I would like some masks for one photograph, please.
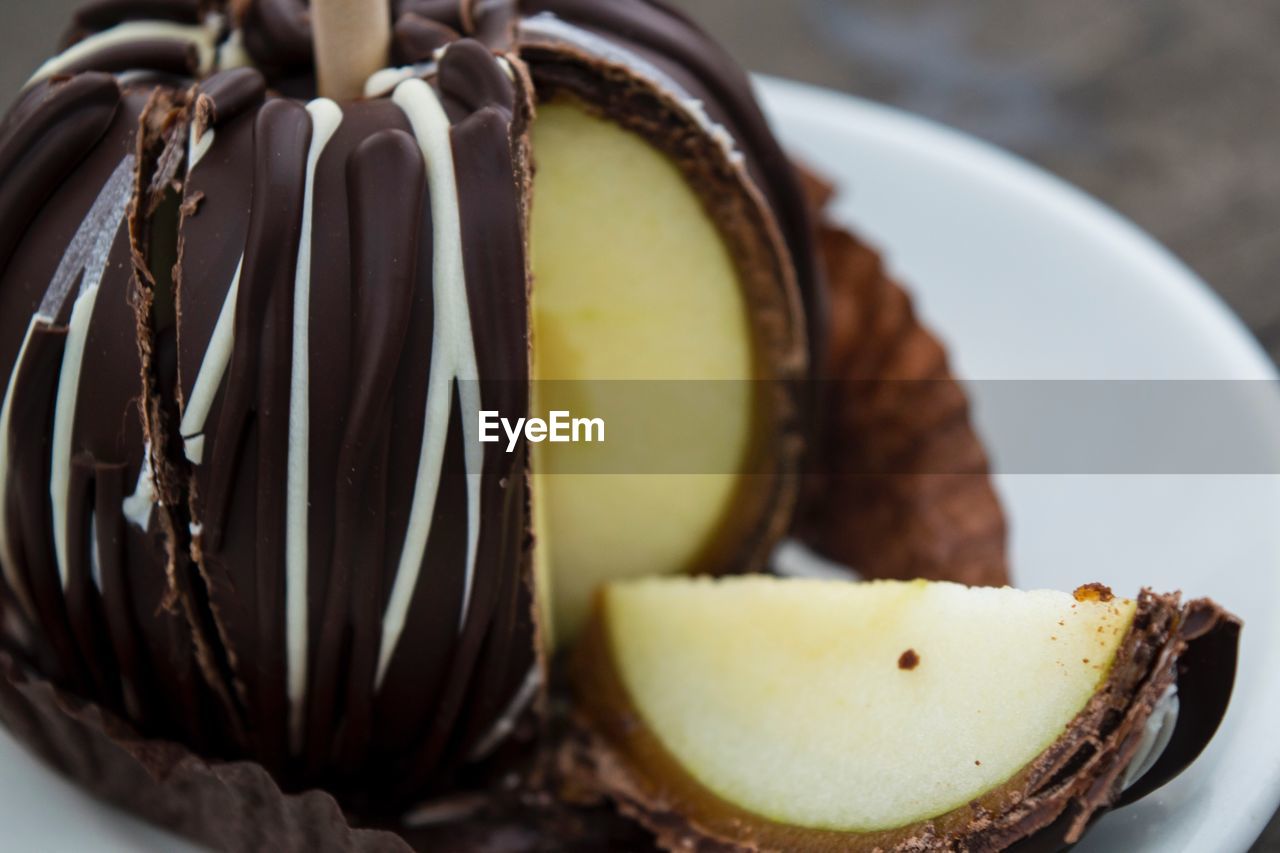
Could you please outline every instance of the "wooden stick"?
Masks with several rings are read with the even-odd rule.
[[[339,100],[360,98],[367,80],[373,73],[387,66],[391,33],[389,0],[311,0],[311,14],[315,60],[320,96]]]

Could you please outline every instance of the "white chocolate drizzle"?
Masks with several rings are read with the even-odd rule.
[[[205,441],[203,433],[208,416],[223,380],[233,352],[235,339],[235,309],[244,259],[242,254],[227,292],[189,398],[183,408],[180,430],[187,459],[197,465],[202,464]]]
[[[627,69],[664,92],[703,130],[716,141],[732,164],[742,168],[745,163],[744,155],[737,148],[732,134],[710,117],[703,102],[692,95],[677,81],[657,66],[633,52],[595,33],[567,22],[550,12],[542,12],[522,20],[519,24],[520,36],[529,35],[575,47],[606,62]]]
[[[63,72],[82,60],[101,50],[130,43],[161,40],[182,42],[193,46],[197,52],[197,73],[202,77],[213,71],[218,58],[217,43],[222,26],[221,16],[210,15],[203,24],[182,24],[165,21],[128,21],[86,37],[50,59],[40,66],[27,82],[28,86]]]
[[[467,548],[463,599],[459,623],[459,632],[468,617],[479,537],[480,491],[483,457],[476,426],[479,403],[478,369],[464,271],[460,213],[448,118],[434,90],[421,79],[408,79],[397,86],[392,98],[408,118],[425,160],[429,182],[434,241],[432,281],[434,324],[422,447],[406,535],[384,620],[375,687],[380,687],[404,626],[425,555],[438,495],[455,388],[461,402],[467,484]]]
[[[331,99],[318,99],[307,105],[313,128],[306,168],[301,231],[295,271],[287,464],[285,566],[287,677],[291,732],[295,749],[300,747],[307,676],[308,620],[308,585],[310,374],[310,311],[312,236],[315,202],[315,174],[322,154],[344,119],[342,109]]]
[[[0,496],[5,492],[9,480],[12,406],[12,393],[35,331],[52,327],[73,287],[79,280],[80,288],[72,317],[72,326],[76,327],[78,310],[80,332],[76,349],[72,334],[68,333],[57,398],[50,488],[54,503],[54,532],[60,576],[65,589],[66,507],[70,473],[71,438],[85,330],[96,294],[107,265],[111,248],[124,217],[132,191],[135,158],[130,154],[125,157],[108,179],[74,235],[59,264],[36,312],[31,319],[7,383],[0,411]],[[5,513],[0,510],[0,559],[8,583],[30,615],[32,611],[30,595],[19,574]]]
[[[35,619],[35,611],[27,588],[18,570],[17,561],[8,532],[5,502],[9,480],[12,393],[31,340],[38,326],[50,322],[37,313],[30,320],[6,386],[3,402],[0,406],[0,566],[4,571],[6,583],[15,593],[29,618]]]
[[[189,175],[211,149],[215,138],[215,131],[211,128],[204,128],[202,132],[197,122],[192,122],[190,130],[190,135],[188,147],[188,164],[187,171]]]
[[[253,67],[254,63],[243,42],[243,32],[239,29],[232,29],[226,39],[217,47],[217,69],[226,70],[243,67]]]
[[[476,762],[484,759],[512,733],[519,718],[531,705],[543,683],[543,674],[540,666],[536,662],[515,695],[502,714],[489,731],[478,743],[469,756],[469,761]]]
[[[99,289],[98,283],[94,282],[91,286],[82,289],[74,304],[67,330],[55,401],[51,447],[51,466],[50,489],[56,563],[64,590],[69,585],[68,562],[68,513],[72,460],[74,454],[73,435],[79,392],[79,382],[88,334]]]
[[[437,65],[435,61],[406,66],[383,68],[373,73],[366,82],[363,95],[367,98],[379,98],[391,93],[399,84],[409,79],[433,76],[437,70]]]
[[[96,512],[90,512],[90,546],[89,550],[90,558],[90,576],[96,588],[102,593],[103,585],[101,563],[101,557],[98,539]]]
[[[123,512],[126,519],[144,532],[149,531],[156,499],[153,473],[149,461],[151,457],[151,447],[149,439],[144,445],[143,460],[134,492],[124,501]]]
[[[123,222],[133,188],[134,156],[128,154],[112,173],[78,229],[60,262],[29,330],[11,376],[4,407],[2,445],[8,445],[10,394],[33,331],[40,325],[52,327],[75,283],[79,284],[68,325],[53,414],[50,490],[55,551],[58,571],[64,590],[68,584],[67,554],[67,519],[73,449],[72,442],[84,350],[100,284],[106,270],[112,245]],[[8,468],[6,447],[0,453],[0,478],[0,484],[7,482]],[[0,539],[4,544],[5,561],[8,566],[10,548],[4,522],[0,515]]]

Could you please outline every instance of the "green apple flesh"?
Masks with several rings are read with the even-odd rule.
[[[533,444],[533,505],[537,543],[535,551],[541,597],[554,611],[543,623],[561,642],[572,638],[584,623],[595,588],[611,579],[689,570],[720,533],[732,511],[741,468],[752,441],[753,393],[750,386],[756,357],[748,306],[726,242],[678,168],[646,139],[565,99],[540,104],[531,136],[536,167],[532,214],[534,412],[569,411],[575,417],[604,418],[607,439],[600,445]],[[672,380],[697,380],[698,405],[685,407]]]
[[[598,617],[613,669],[634,714],[696,783],[732,806],[780,825],[858,833],[894,829],[943,815],[1003,785],[1061,737],[1103,682],[1136,613],[1133,600],[1079,601],[1067,593],[968,588],[944,583],[783,581],[767,578],[645,580],[612,585],[601,595]]]

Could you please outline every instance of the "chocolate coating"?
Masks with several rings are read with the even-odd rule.
[[[545,675],[534,644],[526,448],[472,447],[470,408],[522,413],[529,409],[528,138],[534,92],[570,96],[644,134],[674,158],[724,232],[751,296],[767,377],[781,379],[769,485],[744,514],[749,528],[712,561],[724,569],[756,566],[784,531],[795,482],[796,436],[805,418],[793,384],[822,353],[825,310],[802,193],[738,66],[679,13],[649,0],[395,1],[393,59],[416,67],[393,90],[341,106],[313,100],[310,23],[304,0],[96,0],[74,18],[65,58],[27,88],[0,130],[0,379],[9,385],[8,471],[0,472],[0,521],[12,544],[1,557],[0,645],[21,658],[0,680],[0,711],[39,751],[101,793],[211,844],[346,849],[397,847],[394,836],[351,831],[328,796],[281,793],[321,786],[358,814],[397,813],[424,794],[451,787],[470,762],[486,757],[539,699]],[[124,157],[134,156],[127,225],[112,237],[91,315],[77,324],[72,297],[26,332],[89,210]],[[139,740],[131,728],[237,764],[207,763],[186,749]],[[575,818],[535,819],[568,834]],[[72,388],[68,365],[84,350]]]
[[[487,448],[479,459],[466,445],[471,404],[522,412],[529,406],[528,280],[525,254],[531,105],[527,78],[474,42],[453,42],[426,86],[354,104],[300,103],[268,92],[268,79],[248,67],[219,72],[185,91],[147,82],[124,96],[113,72],[148,81],[197,70],[207,26],[185,9],[115,2],[96,5],[77,18],[73,38],[98,44],[27,89],[0,135],[0,222],[11,258],[0,281],[0,351],[10,368],[3,528],[17,558],[4,560],[6,646],[23,650],[37,669],[152,733],[177,737],[210,753],[253,757],[288,785],[323,784],[368,810],[383,810],[442,781],[489,739],[536,669],[528,559],[526,455]],[[54,316],[31,322],[44,294],[10,281],[48,281],[111,170],[128,154],[115,241],[88,321],[72,319],[79,298],[62,298]],[[455,340],[457,315],[441,319],[441,253],[460,260],[453,305],[469,315],[467,339]],[[264,37],[287,38],[288,9],[256,9]],[[67,463],[50,441],[76,397]],[[454,162],[428,173],[424,153],[443,138]],[[198,27],[169,36],[152,39],[155,20]],[[119,40],[105,30],[137,23],[139,38]],[[65,510],[57,499],[60,465],[67,469]],[[182,660],[151,660],[142,653],[152,646]],[[79,350],[92,353],[78,373],[68,367]],[[436,220],[453,209],[457,232]],[[179,53],[193,60],[179,67],[165,57]],[[427,417],[442,401],[449,415]]]
[[[127,251],[133,267],[138,365],[111,378],[142,375],[141,435],[130,434],[137,473],[149,464],[169,603],[187,617],[199,673],[219,702],[204,738],[259,761],[288,784],[305,780],[394,807],[394,795],[431,787],[467,758],[487,751],[535,697],[542,679],[533,640],[526,450],[467,446],[471,405],[521,413],[529,407],[527,230],[533,73],[609,112],[604,80],[634,71],[521,30],[521,20],[554,14],[664,69],[661,80],[635,77],[629,96],[655,95],[665,106],[641,129],[675,154],[678,144],[705,152],[680,164],[721,218],[752,292],[761,296],[762,361],[798,379],[805,339],[793,265],[808,265],[807,226],[788,222],[785,243],[768,209],[798,191],[739,71],[724,54],[700,56],[695,70],[683,66],[711,42],[666,8],[644,3],[611,3],[608,16],[577,5],[404,2],[394,7],[397,61],[424,62],[432,96],[401,82],[381,96],[350,104],[300,103],[278,93],[312,91],[310,17],[299,0],[262,0],[232,5],[113,0],[93,4],[74,20],[67,53],[44,73],[71,74],[86,138],[111,78],[89,70],[198,80],[147,105]],[[782,472],[795,460],[790,450],[751,507],[753,530],[716,565],[757,565],[783,530],[790,491]],[[431,146],[431,97],[443,107],[452,163],[444,185],[422,156]],[[457,252],[465,289],[445,299],[443,273]],[[470,325],[460,349],[450,299],[462,301]],[[49,472],[33,462],[22,472],[31,495]],[[455,241],[435,220],[454,207],[461,235]],[[797,413],[785,396],[776,405],[787,430]],[[175,241],[172,283],[161,255],[168,239]],[[51,365],[61,359],[55,339],[39,345]],[[73,524],[67,539],[80,551],[87,534]],[[569,78],[554,74],[564,59],[578,66]],[[76,502],[89,493],[81,477],[72,482]],[[54,106],[46,125],[69,130]],[[708,102],[708,114],[689,110],[694,98]],[[68,599],[83,608],[79,582]],[[29,137],[43,125],[19,121]],[[50,88],[36,82],[27,100]]]

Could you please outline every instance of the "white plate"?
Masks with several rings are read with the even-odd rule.
[[[893,269],[911,284],[925,319],[945,336],[961,375],[984,379],[1274,379],[1272,364],[1202,282],[1133,226],[1075,190],[1002,152],[934,124],[852,98],[782,81],[762,80],[763,93],[785,141],[842,187],[838,213],[886,252]],[[1257,476],[1017,476],[999,478],[1013,524],[1014,566],[1021,586],[1067,588],[1095,578],[1130,592],[1145,584],[1214,597],[1247,620],[1236,692],[1228,717],[1214,742],[1192,769],[1154,796],[1102,820],[1080,851],[1246,851],[1280,800],[1280,738],[1273,732],[1280,710],[1280,478]],[[125,851],[178,849],[175,840],[89,799],[34,762],[6,736],[0,734],[0,821],[11,849]],[[1280,402],[1258,415],[1280,426]],[[983,387],[975,386],[977,416],[983,420]],[[1280,454],[1280,427],[1270,431],[1276,454]]]

